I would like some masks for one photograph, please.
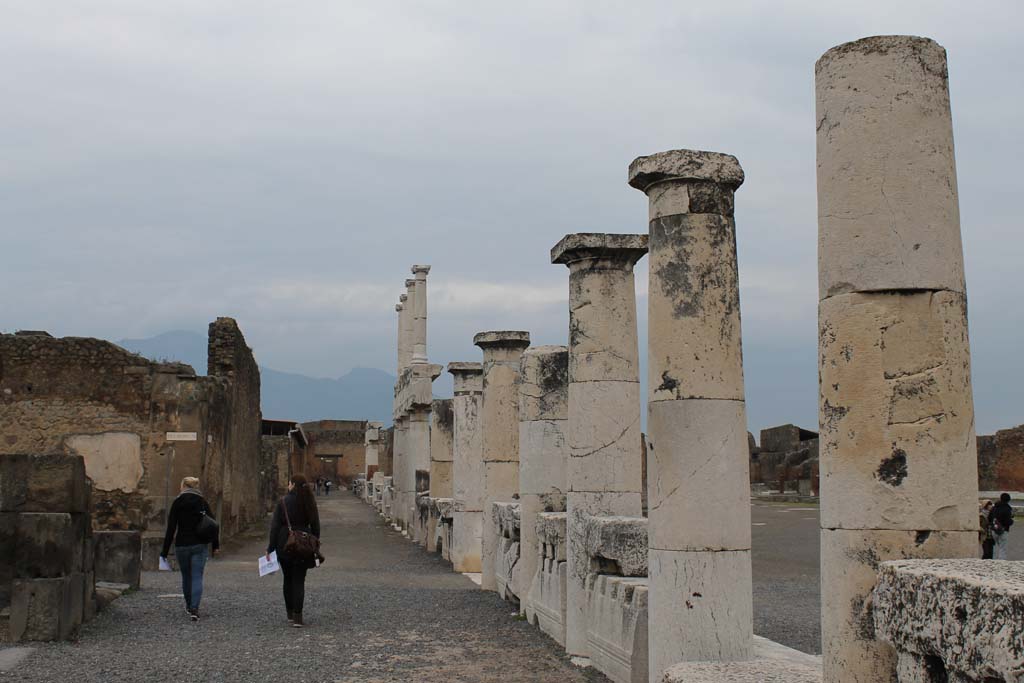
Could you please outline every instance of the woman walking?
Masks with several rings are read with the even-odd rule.
[[[304,532],[320,538],[320,521],[313,492],[302,474],[296,474],[291,477],[287,493],[275,508],[272,519],[267,550],[268,560],[271,552],[276,550],[283,577],[283,591],[288,620],[294,627],[303,627],[304,586],[307,570],[316,566],[315,554],[308,557],[294,557],[286,549],[290,531]]]
[[[211,554],[215,556],[219,547],[219,535],[215,524],[204,523],[201,531],[200,526],[205,517],[213,519],[209,505],[198,489],[199,479],[195,477],[185,477],[181,482],[180,494],[174,500],[170,509],[161,556],[165,561],[173,541],[175,545],[175,552],[182,578],[182,587],[187,613],[193,621],[199,621],[199,608],[203,590],[203,575],[207,557],[206,546],[211,543]],[[206,537],[204,531],[213,537]]]

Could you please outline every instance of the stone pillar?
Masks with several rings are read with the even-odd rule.
[[[417,304],[417,296],[414,279],[406,279],[405,284],[406,288],[405,317],[403,330],[404,334],[405,360],[405,368],[411,364],[414,350],[415,324],[415,319]]]
[[[406,367],[406,301],[409,297],[403,294],[398,297],[398,303],[394,304],[394,308],[398,313],[398,333],[395,343],[395,347],[398,352],[398,361],[396,377],[401,377],[401,373]]]
[[[497,550],[497,529],[491,514],[493,502],[511,502],[519,492],[518,389],[520,357],[529,344],[529,333],[524,331],[489,331],[476,334],[473,343],[483,350],[483,389],[480,420],[482,457],[484,466],[483,481],[483,520],[481,565],[482,569],[481,586],[484,590],[497,590],[495,575],[495,561]]]
[[[514,587],[525,613],[532,583],[537,570],[539,553],[536,529],[537,515],[542,512],[564,512],[566,500],[566,466],[568,448],[565,437],[568,415],[568,349],[564,346],[541,346],[527,349],[521,357],[519,396],[520,557],[518,563],[518,572],[523,585]]]
[[[636,305],[633,267],[647,251],[647,235],[605,234],[569,234],[551,250],[551,262],[569,266],[569,309],[568,410],[567,520],[566,649],[571,656],[588,657],[586,630],[586,577],[590,566],[584,538],[584,522],[588,515],[642,516],[642,470]]]
[[[430,270],[430,265],[414,265],[411,270],[414,275],[415,304],[413,308],[412,339],[412,350],[411,363],[427,363],[427,304],[426,277]]]
[[[383,425],[379,422],[371,422],[367,422],[367,427],[365,433],[365,462],[364,475],[365,479],[363,500],[370,500],[370,484],[379,466],[379,457],[378,450],[379,446],[380,430]]]
[[[407,436],[407,459],[406,478],[403,486],[406,508],[404,512],[407,527],[411,537],[415,537],[414,531],[418,528],[417,519],[418,514],[417,495],[428,489],[428,480],[430,468],[430,426],[431,412],[428,406],[418,405],[414,406],[408,411],[409,425]]]
[[[483,468],[480,425],[480,404],[482,396],[482,364],[473,362],[454,362],[448,364],[448,370],[454,377],[454,397],[452,401],[453,419],[453,465],[452,480],[454,505],[453,518],[452,561],[454,570],[463,573],[481,573],[481,561],[483,494]]]
[[[393,492],[391,512],[391,522],[396,529],[402,529],[404,521],[403,483],[405,480],[408,463],[406,452],[407,448],[408,420],[405,416],[395,416],[394,421],[394,430],[393,467],[392,484]]]
[[[824,681],[850,683],[895,681],[896,657],[891,647],[875,639],[870,596],[879,562],[891,559],[977,556],[977,467],[963,263],[945,49],[929,39],[905,36],[880,36],[841,45],[826,52],[816,64],[817,146],[819,226],[819,327],[822,634]]]
[[[453,498],[452,472],[453,452],[453,399],[437,399],[432,402],[430,437],[430,490],[432,498]]]
[[[649,619],[649,680],[660,681],[666,668],[683,661],[737,661],[750,659],[753,654],[749,460],[744,393],[734,205],[734,193],[743,181],[743,171],[734,156],[690,150],[676,150],[636,159],[629,168],[629,183],[649,196],[649,366],[648,389]]]

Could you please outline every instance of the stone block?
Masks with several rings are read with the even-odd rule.
[[[739,299],[734,219],[716,214],[683,214],[660,218],[651,222],[650,289],[648,302],[649,340],[648,394],[652,402],[693,398],[744,400]]]
[[[960,294],[949,292],[847,294],[830,298],[820,303],[820,431],[821,523],[823,528],[922,530],[974,530],[977,525],[977,467],[965,298]]]
[[[17,537],[18,513],[10,512],[0,512],[0,610],[10,605],[11,595],[11,583],[15,577],[15,559],[17,555]]]
[[[760,451],[785,452],[796,450],[800,446],[802,429],[792,424],[787,424],[760,430]]]
[[[70,591],[71,577],[53,578],[15,579],[12,584],[12,592],[10,624],[11,640],[15,642],[22,641],[48,641],[66,639],[73,633],[80,621],[76,622],[72,613],[72,604]]]
[[[665,683],[822,683],[822,673],[820,668],[798,663],[767,660],[754,660],[738,662],[688,662],[677,664],[666,670],[661,681]]]
[[[519,411],[521,423],[544,420],[565,420],[567,415],[568,361],[568,349],[564,346],[538,346],[527,349],[521,357],[519,395]]]
[[[605,269],[584,267],[570,272],[569,285],[570,314],[568,376],[571,383],[598,381],[638,381],[638,342],[636,322],[635,284],[633,270],[612,267]]]
[[[159,555],[162,549],[163,541],[163,534],[159,532],[147,532],[141,536],[141,567],[143,571],[157,571],[159,567]],[[176,568],[176,561],[173,551],[168,558],[169,562]]]
[[[588,608],[587,639],[591,665],[616,683],[648,683],[648,591],[646,578],[627,578],[593,573],[588,579]]]
[[[584,529],[586,549],[590,559],[590,569],[592,573],[611,574],[627,577],[646,577],[648,573],[648,519],[643,517],[605,516],[591,516],[586,519]]]
[[[954,560],[908,560],[884,562],[879,566],[877,583],[873,592],[873,617],[876,636],[893,646],[901,654],[910,653],[921,659],[938,657],[951,678],[954,674],[970,680],[1020,680],[1024,675],[1024,563],[970,559]],[[913,665],[911,660],[901,666]]]
[[[83,593],[82,601],[83,605],[83,623],[92,620],[96,615],[98,609],[95,591],[95,576],[93,571],[84,572]]]
[[[651,548],[674,550],[746,550],[750,548],[751,535],[748,510],[750,502],[749,461],[744,402],[731,400],[656,401],[649,405],[648,494]],[[708,523],[710,511],[730,511],[731,514],[712,514],[713,523]]]
[[[825,662],[841,662],[843,681],[853,683],[874,683],[894,680],[896,663],[895,652],[891,646],[876,639],[871,597],[881,562],[891,560],[944,557],[976,557],[978,543],[977,532],[934,532],[821,529],[821,584],[829,588],[821,592],[822,635],[835,634],[832,638],[823,637],[822,648]]]
[[[744,181],[744,173],[738,161],[734,156],[722,153],[687,149],[666,151],[636,158],[629,166],[628,177],[629,185],[646,193],[654,185],[659,184],[671,185],[667,181],[709,182],[737,189]],[[676,212],[704,213],[704,211],[688,205],[685,210],[680,209]]]
[[[454,571],[462,573],[481,573],[481,563],[483,520],[483,512],[455,510],[453,517],[452,562]]]
[[[733,661],[751,659],[753,652],[751,574],[750,551],[692,552],[659,550],[651,548],[649,552],[649,612],[650,670],[655,676],[681,661]],[[715,623],[716,630],[705,630],[701,625]]]
[[[83,525],[85,516],[80,514],[74,515],[66,513],[23,513],[17,516],[17,553],[14,559],[16,577],[25,579],[64,577],[81,569],[85,534]]]
[[[94,569],[97,580],[101,581],[127,584],[136,590],[140,585],[142,562],[142,537],[139,531],[99,531],[94,533],[95,543],[95,560]]]
[[[957,185],[945,49],[930,39],[907,36],[876,36],[837,46],[824,54],[816,64],[817,164],[819,239],[819,291],[822,298],[853,291],[912,290],[947,290],[964,293],[964,281]]]
[[[0,456],[0,512],[88,513],[88,499],[84,462],[81,456],[60,454],[38,455],[13,454]]]
[[[623,406],[638,406],[640,401],[639,383],[623,381],[594,381],[569,384],[569,415],[567,437],[570,447],[566,473],[568,490],[581,492],[640,492],[642,484],[641,437],[639,411],[623,410]]]
[[[531,587],[526,607],[526,616],[529,622],[536,626],[564,647],[566,640],[566,562],[550,556],[540,558],[537,572]]]

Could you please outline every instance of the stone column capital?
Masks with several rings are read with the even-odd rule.
[[[454,383],[454,396],[474,394],[479,394],[482,390],[482,364],[478,362],[452,362],[447,365],[448,372],[453,375]]]
[[[404,309],[404,305],[403,303],[399,303],[395,305],[395,311],[399,313],[401,313]]]
[[[474,345],[479,347],[486,352],[488,349],[505,350],[524,350],[530,346],[530,335],[528,331],[485,331],[475,334],[473,341]]]
[[[406,294],[400,294],[399,299],[401,303],[405,303],[408,299],[408,295]]]
[[[576,233],[567,235],[551,249],[550,257],[553,264],[562,264],[571,267],[599,261],[606,266],[630,270],[648,251],[648,236],[643,234]]]
[[[412,290],[415,286],[417,280],[409,278],[411,279],[405,279],[405,285],[408,290]]]
[[[431,269],[431,265],[412,265],[411,271],[415,276],[415,280],[420,280],[425,279],[427,275]]]
[[[651,155],[638,157],[629,165],[628,182],[634,188],[647,192],[656,184],[668,181],[687,183],[710,183],[723,186],[735,190],[744,182],[744,173],[737,159],[733,155],[705,151],[681,149],[662,152]]]

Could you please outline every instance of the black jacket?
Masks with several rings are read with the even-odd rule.
[[[272,519],[267,549],[267,553],[277,551],[279,560],[288,560],[284,555],[284,549],[288,536],[288,527],[283,509],[283,505],[287,505],[287,513],[293,529],[310,533],[319,538],[321,531],[318,511],[314,505],[314,513],[312,519],[307,519],[307,516],[300,506],[297,494],[293,491],[286,494],[275,506]]]
[[[212,517],[211,508],[198,490],[188,489],[180,494],[173,502],[170,509],[163,547],[161,555],[167,556],[173,541],[177,547],[205,544],[197,537],[196,530],[203,513]],[[219,547],[219,537],[215,537],[212,542],[212,549],[216,551]]]
[[[998,520],[1003,529],[1008,531],[1013,523],[1013,511],[1012,506],[1008,503],[1000,502],[995,504],[989,514],[989,518],[990,528],[993,520]]]

